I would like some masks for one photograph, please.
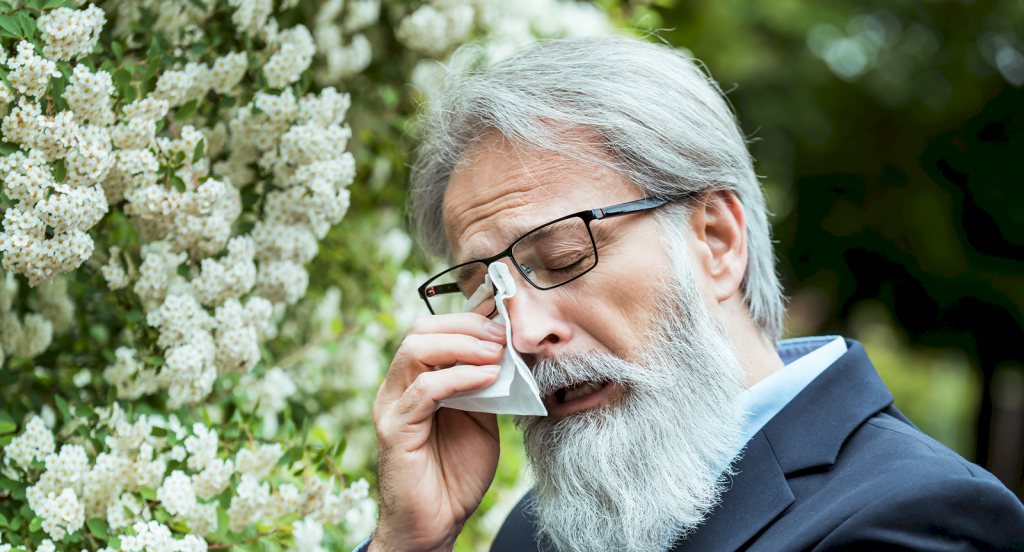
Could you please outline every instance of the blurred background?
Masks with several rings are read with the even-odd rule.
[[[841,334],[861,341],[894,395],[896,405],[922,430],[989,470],[1020,496],[1024,496],[1024,349],[1024,180],[1019,166],[1024,155],[1024,0],[825,2],[806,0],[597,0],[612,27],[665,42],[701,60],[729,97],[749,137],[772,213],[780,272],[790,297],[787,336]],[[359,170],[349,215],[332,231],[311,271],[309,308],[323,336],[313,340],[304,328],[283,329],[310,341],[301,354],[285,360],[346,371],[349,391],[338,394],[336,413],[317,422],[326,432],[346,434],[352,461],[374,470],[373,429],[366,424],[376,387],[406,326],[424,310],[414,291],[435,265],[418,255],[406,233],[403,212],[410,150],[415,146],[414,114],[428,93],[432,70],[393,34],[397,20],[423,3],[383,4],[380,23],[366,32],[374,51],[369,68],[343,85],[354,96],[350,116]],[[530,485],[522,474],[522,442],[509,420],[503,420],[502,457],[495,483],[459,541],[456,551],[486,550],[505,515]],[[519,11],[533,9],[529,25],[544,27],[546,1],[514,2]],[[557,29],[537,33],[558,36]]]

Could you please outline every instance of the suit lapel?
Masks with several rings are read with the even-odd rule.
[[[723,497],[724,501],[718,505],[708,518],[690,537],[673,548],[673,552],[694,551],[734,551],[753,537],[764,527],[770,523],[794,501],[794,496],[764,434],[760,431],[749,442],[741,459],[732,465],[737,473],[732,479]]]
[[[741,459],[732,465],[737,474],[723,496],[723,500],[704,523],[687,539],[674,548],[673,552],[694,551],[736,551],[774,521],[795,500],[786,477],[801,470],[832,465],[849,435],[866,420],[892,403],[893,398],[873,367],[860,343],[847,339],[848,351],[813,381],[755,435],[748,444]]]

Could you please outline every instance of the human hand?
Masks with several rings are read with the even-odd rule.
[[[378,394],[373,411],[378,440],[381,511],[375,537],[369,548],[370,552],[451,550],[466,520],[479,505],[495,474],[499,453],[499,439],[496,415],[437,408],[439,402],[459,392],[485,388],[497,380],[502,347],[505,343],[505,327],[477,314],[465,313],[421,317],[416,321],[397,352]]]

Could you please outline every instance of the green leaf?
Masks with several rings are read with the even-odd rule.
[[[135,101],[138,97],[138,91],[135,86],[129,85],[125,87],[124,97],[126,102],[130,103]]]
[[[107,524],[104,520],[97,518],[91,518],[86,521],[86,524],[91,534],[100,539],[108,539]]]
[[[204,154],[205,146],[205,139],[200,139],[197,144],[194,150],[191,162],[195,164],[202,160]]]
[[[118,41],[114,41],[111,45],[111,49],[119,65],[122,62],[124,49],[122,45]]]
[[[55,397],[55,401],[58,408],[64,418],[66,424],[71,422],[72,416],[68,405],[66,401],[58,395]]]
[[[43,520],[41,517],[37,516],[31,520],[29,527],[29,532],[35,532],[40,531]]]
[[[63,182],[65,179],[67,174],[67,170],[65,164],[64,159],[58,159],[53,163],[52,174],[56,182],[59,183]]]
[[[7,412],[0,412],[0,435],[4,435],[15,431],[17,427],[16,423]]]
[[[22,36],[22,31],[15,19],[10,16],[4,15],[0,15],[0,28],[5,30],[14,35],[14,37],[18,37]]]
[[[172,177],[170,182],[172,187],[179,192],[184,193],[187,189],[183,180],[176,176]]]
[[[17,16],[17,22],[24,32],[24,36],[31,39],[35,36],[37,30],[36,21],[24,12],[19,12]]]
[[[159,133],[165,126],[167,121],[163,118],[156,120],[155,128],[155,132]]]
[[[27,6],[33,8],[38,9],[42,9],[43,7],[43,0],[30,0],[27,2]]]
[[[10,529],[13,531],[19,531],[22,526],[24,521],[22,517],[16,516],[11,519],[10,524]],[[10,538],[10,535],[4,535],[8,538]]]
[[[219,542],[223,540],[228,530],[230,519],[226,511],[223,508],[217,507],[217,521],[216,540]]]
[[[43,7],[44,10],[48,10],[60,7],[64,4],[64,0],[48,0]]]
[[[128,70],[124,68],[120,68],[112,74],[112,81],[115,86],[120,87],[124,86],[131,82],[132,73]]]
[[[148,81],[156,75],[159,71],[161,67],[160,60],[159,58],[154,56],[155,57],[150,58],[144,74],[142,80],[144,82]]]
[[[17,145],[11,144],[4,142],[0,143],[0,152],[3,156],[7,156],[12,154],[17,151],[20,151]]]
[[[190,3],[201,11],[205,13],[207,10],[207,6],[200,0],[189,0]]]
[[[7,527],[8,525],[8,520],[1,513],[0,515],[0,526]]]
[[[202,410],[204,422],[207,427],[212,427],[212,423],[209,415],[208,412],[204,406]]]
[[[150,48],[149,52],[150,56],[161,54],[164,52],[164,49],[156,35],[153,35],[151,39]]]
[[[137,310],[131,310],[126,315],[126,321],[136,323],[145,319],[146,317],[141,311]]]
[[[175,115],[175,119],[181,121],[187,120],[189,118],[194,114],[197,108],[198,104],[197,99],[192,99],[187,102],[178,109]]]
[[[8,2],[0,0],[0,9],[9,10],[13,9],[13,6]]]
[[[166,428],[153,426],[151,430],[151,435],[158,437],[164,437],[168,434]]]
[[[117,537],[111,537],[108,542],[109,549],[117,550],[121,550],[121,540]]]
[[[225,109],[233,107],[237,102],[237,98],[233,96],[228,96],[221,99],[218,105],[218,109]]]
[[[303,419],[303,425],[301,442],[301,446],[305,446],[307,439],[308,432],[309,426],[309,421],[308,417]]]
[[[157,498],[156,493],[153,489],[146,487],[139,488],[139,493],[147,500],[156,500]]]

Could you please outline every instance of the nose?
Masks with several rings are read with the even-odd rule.
[[[506,301],[512,330],[512,345],[529,366],[542,359],[557,356],[560,351],[567,348],[573,336],[573,329],[560,308],[557,299],[557,291],[553,290],[542,291],[535,288],[523,278],[510,259],[504,259],[516,283],[517,293]]]

